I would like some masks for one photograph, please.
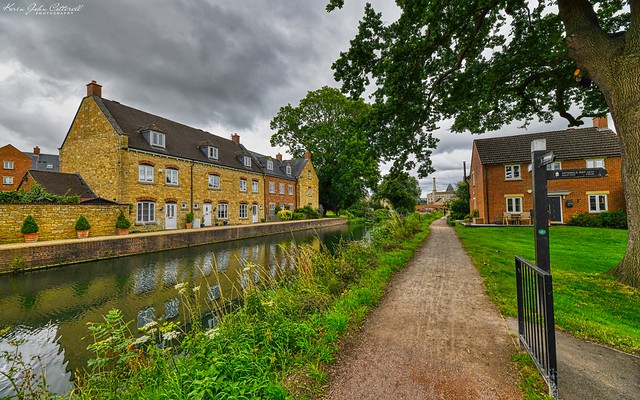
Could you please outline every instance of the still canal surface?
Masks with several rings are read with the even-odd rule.
[[[36,373],[45,372],[48,390],[61,394],[71,390],[74,371],[85,369],[91,354],[85,349],[91,342],[86,323],[103,321],[102,315],[115,308],[122,310],[126,321],[133,321],[129,328],[137,335],[138,329],[153,320],[161,322],[182,320],[180,299],[175,285],[187,281],[191,288],[200,286],[200,300],[203,310],[212,310],[222,302],[232,301],[247,285],[268,283],[293,268],[291,257],[296,243],[308,243],[317,247],[323,243],[330,248],[342,239],[361,240],[365,231],[363,226],[343,225],[334,227],[208,245],[74,265],[13,275],[0,276],[0,353],[18,351],[25,362],[31,363]],[[8,380],[0,373],[0,398],[13,393]],[[0,372],[7,373],[10,366],[6,359],[0,357]],[[213,326],[218,318],[214,315],[205,316],[205,325]]]

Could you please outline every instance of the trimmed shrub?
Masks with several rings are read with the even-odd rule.
[[[21,233],[26,234],[36,233],[40,230],[35,220],[32,215],[29,215],[24,219],[23,224],[21,229]]]
[[[293,213],[289,210],[282,210],[277,213],[277,214],[281,221],[287,221],[292,220],[293,216]]]
[[[625,212],[621,210],[611,212],[604,212],[596,214],[591,214],[586,212],[573,215],[569,222],[569,225],[587,227],[600,227],[616,229],[627,229],[627,217]]]
[[[80,216],[76,222],[75,226],[75,230],[88,230],[92,227],[91,226],[85,216],[81,215]]]

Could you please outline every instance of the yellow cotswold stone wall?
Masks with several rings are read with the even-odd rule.
[[[75,224],[80,215],[85,215],[91,226],[90,237],[116,235],[115,224],[120,209],[129,217],[129,207],[125,205],[52,205],[12,204],[0,204],[0,227],[0,243],[15,243],[24,241],[21,231],[23,219],[31,213],[39,227],[39,241],[77,238]]]
[[[104,115],[92,97],[85,97],[81,103],[71,127],[60,150],[60,171],[68,173],[79,173],[93,191],[100,197],[113,201],[119,202],[119,186],[121,160],[120,155],[120,149],[127,147],[127,136],[118,134]]]
[[[299,208],[302,208],[310,204],[312,208],[316,209],[319,208],[319,183],[317,175],[311,161],[307,161],[303,170],[299,175],[297,187],[297,203]],[[311,193],[309,193],[309,189],[311,189]]]

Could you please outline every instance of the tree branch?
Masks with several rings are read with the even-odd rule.
[[[569,121],[569,127],[584,125],[584,122],[576,119],[573,115],[568,112],[565,100],[565,88],[556,88],[555,94],[557,109],[557,111],[560,115],[562,117]]]

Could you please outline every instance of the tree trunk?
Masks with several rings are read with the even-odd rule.
[[[558,0],[559,14],[565,26],[567,35],[566,40],[570,56],[575,60],[578,67],[586,72],[603,94],[613,118],[621,146],[623,162],[622,178],[625,196],[628,226],[628,239],[626,253],[622,261],[610,271],[619,281],[628,285],[640,288],[640,9],[638,1],[631,2],[631,22],[627,31],[622,35],[610,35],[602,30],[591,2],[586,0]]]

